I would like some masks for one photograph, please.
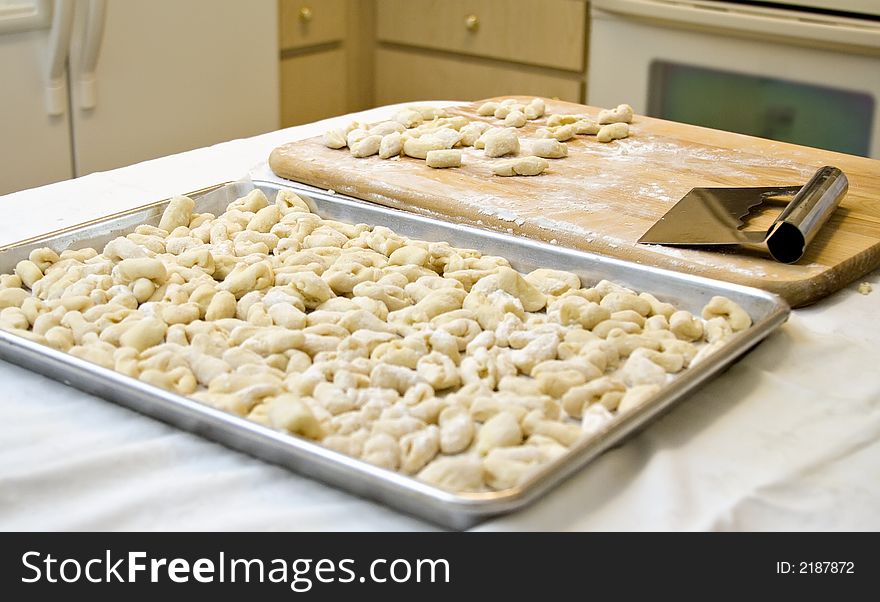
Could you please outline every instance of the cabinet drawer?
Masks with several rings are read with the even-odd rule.
[[[417,100],[473,100],[504,95],[526,95],[552,97],[574,102],[582,102],[583,80],[577,76],[553,75],[542,73],[536,68],[507,68],[466,59],[452,59],[399,50],[378,49],[376,55],[376,103],[382,105]]]
[[[340,49],[289,58],[281,61],[281,126],[286,127],[314,121],[346,113],[346,93],[347,95],[345,52]]]
[[[518,62],[548,66],[580,72],[584,69],[587,5],[581,0],[378,0],[377,37],[382,41],[424,47]]]
[[[346,17],[346,0],[279,0],[279,38],[281,50],[304,47],[338,41],[343,39],[345,35]]]

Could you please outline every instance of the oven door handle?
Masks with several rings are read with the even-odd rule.
[[[722,31],[802,43],[810,46],[823,45],[836,47],[880,49],[880,22],[866,19],[849,18],[819,13],[810,13],[789,9],[771,8],[714,1],[698,0],[687,2],[670,2],[663,0],[591,0],[594,18],[602,18],[602,13],[654,23],[702,29],[708,31]]]

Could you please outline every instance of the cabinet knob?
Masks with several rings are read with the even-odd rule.
[[[468,31],[475,32],[479,29],[480,23],[479,19],[476,14],[471,14],[465,17],[465,26]]]
[[[311,21],[313,17],[313,13],[312,9],[308,6],[302,6],[299,11],[299,20],[303,23],[307,23]]]

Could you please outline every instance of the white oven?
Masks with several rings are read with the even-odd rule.
[[[625,101],[647,115],[880,159],[880,0],[777,0],[773,3],[690,0],[592,0],[587,98],[590,105],[613,106]]]

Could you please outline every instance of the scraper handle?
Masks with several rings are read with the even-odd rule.
[[[840,203],[848,188],[847,176],[837,167],[825,166],[817,170],[813,176],[800,190],[772,225],[766,243],[771,255],[777,260],[784,263],[794,263],[802,257],[806,248]]]

